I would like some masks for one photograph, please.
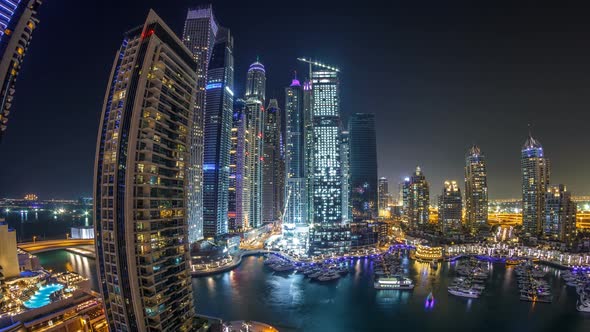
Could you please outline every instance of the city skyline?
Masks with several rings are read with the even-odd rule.
[[[519,148],[527,137],[527,123],[533,123],[533,135],[541,140],[554,161],[553,176],[559,183],[566,183],[573,195],[589,195],[590,179],[584,170],[590,162],[589,156],[582,155],[577,163],[568,162],[568,157],[589,142],[583,134],[583,120],[571,123],[564,118],[547,116],[554,110],[565,111],[572,117],[584,116],[585,102],[580,88],[590,72],[590,67],[579,63],[582,56],[590,55],[590,50],[573,42],[587,28],[550,25],[556,32],[541,44],[533,39],[527,41],[529,48],[519,47],[509,53],[506,46],[498,48],[501,39],[490,34],[491,29],[464,16],[480,18],[483,14],[473,8],[459,7],[460,14],[444,19],[437,11],[444,13],[448,8],[423,9],[402,7],[398,15],[416,14],[416,24],[401,18],[397,24],[367,25],[360,31],[381,33],[392,32],[396,38],[382,46],[371,45],[377,52],[395,57],[397,65],[387,65],[380,61],[371,62],[357,50],[343,57],[341,51],[350,49],[356,34],[349,43],[332,37],[329,42],[298,43],[298,48],[285,42],[281,51],[263,42],[255,47],[248,47],[253,37],[248,36],[245,22],[236,12],[269,11],[276,7],[262,3],[256,8],[238,7],[234,9],[215,3],[214,8],[222,19],[220,24],[230,25],[236,36],[236,95],[243,95],[246,69],[256,56],[269,68],[267,98],[279,98],[279,106],[284,104],[283,88],[291,81],[293,68],[304,72],[294,59],[298,56],[313,56],[343,68],[342,118],[367,109],[376,114],[379,175],[387,177],[393,188],[419,164],[429,176],[433,192],[440,192],[444,179],[457,179],[463,188],[464,151],[474,142],[486,152],[488,173],[489,199],[520,197]],[[72,86],[73,95],[59,94],[46,80],[57,73],[45,63],[59,56],[55,50],[66,46],[57,31],[66,29],[66,24],[52,18],[59,14],[68,15],[76,22],[75,9],[62,4],[54,4],[40,13],[42,29],[36,29],[35,38],[21,72],[9,125],[4,140],[9,143],[0,145],[0,153],[13,156],[18,162],[0,165],[1,196],[20,196],[27,192],[35,192],[44,197],[67,197],[89,196],[91,191],[93,143],[104,85],[107,80],[112,53],[120,39],[122,31],[127,31],[153,7],[170,25],[176,34],[181,35],[186,9],[200,3],[188,1],[166,9],[156,2],[141,2],[141,7],[132,2],[117,15],[126,19],[116,20],[88,44],[93,46],[87,60],[80,60],[65,69],[76,83],[85,82],[84,91]],[[523,8],[509,6],[504,8],[515,15],[500,32],[510,46],[518,39],[507,34],[513,30],[531,37],[552,11],[538,7],[525,18]],[[425,134],[407,141],[408,128],[399,124],[411,121],[410,114],[423,115]],[[257,38],[274,41],[277,35],[289,30],[283,15],[268,18],[276,31],[263,31]],[[470,27],[487,41],[480,51],[470,43],[472,35],[463,31],[453,35],[452,18],[463,28]],[[449,125],[464,130],[445,138],[445,148],[432,148],[432,141],[446,133]],[[372,20],[368,8],[358,12],[359,23],[345,30],[349,32]],[[101,16],[109,1],[96,6],[98,15],[85,18],[90,23],[104,21],[106,13]],[[316,14],[295,11],[293,22],[322,13],[328,6],[323,4]],[[32,171],[39,156],[47,161],[47,170]],[[346,20],[334,14],[327,19],[337,27],[343,27]],[[570,15],[575,19],[584,13],[557,8],[557,14]],[[569,48],[576,56],[561,55],[552,49],[561,46]],[[557,136],[554,127],[567,125],[571,130]],[[39,70],[47,70],[47,78],[31,79]],[[21,89],[41,98],[18,97]],[[335,8],[342,15],[353,12],[352,7]],[[434,33],[431,28],[438,24],[449,29]],[[79,41],[88,32],[72,31]],[[55,131],[62,124],[72,129],[65,132]],[[483,78],[473,77],[467,70],[481,73]],[[367,80],[375,82],[370,93],[366,84]],[[419,46],[408,40],[422,40],[425,46]],[[521,26],[518,19],[528,22],[528,27]],[[356,70],[360,64],[367,67],[365,71]],[[488,8],[493,14],[503,8]],[[495,19],[485,16],[486,22],[493,23]],[[481,129],[474,124],[487,121]],[[53,103],[39,103],[50,97]],[[334,34],[324,32],[324,40]],[[492,76],[493,70],[507,66]],[[433,52],[427,56],[423,53],[427,49]],[[313,27],[304,27],[303,34]],[[48,147],[44,141],[55,143]],[[442,49],[442,42],[450,42]],[[64,161],[69,167],[59,166]]]

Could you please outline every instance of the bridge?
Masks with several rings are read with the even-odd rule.
[[[58,240],[51,240],[22,243],[17,244],[17,247],[32,254],[37,253],[55,250],[64,249],[83,246],[94,245],[94,239],[62,239]]]

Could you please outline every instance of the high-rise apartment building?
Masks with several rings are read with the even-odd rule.
[[[445,181],[442,192],[438,200],[438,216],[439,228],[443,234],[457,233],[461,230],[462,212],[462,198],[460,188],[456,181]]]
[[[219,27],[214,16],[212,6],[208,5],[188,10],[183,32],[183,42],[192,53],[197,66],[197,85],[194,116],[191,132],[190,158],[187,169],[188,187],[187,194],[188,198],[187,209],[187,214],[189,229],[189,241],[192,243],[203,238],[203,171],[204,145],[204,117],[207,77],[207,71],[216,37]]]
[[[0,91],[0,142],[7,128],[7,124],[13,101],[16,87],[16,81],[29,45],[31,41],[33,32],[39,23],[38,14],[38,9],[42,2],[41,0],[0,0],[0,78],[1,82]]]
[[[286,213],[283,217],[283,224],[303,225],[307,225],[307,208],[305,174],[305,151],[304,120],[303,97],[303,89],[298,79],[294,78],[289,86],[285,90],[285,121],[286,125],[285,154],[285,186],[284,197],[286,204]]]
[[[116,54],[105,96],[97,141],[94,183],[94,221],[99,282],[99,288],[105,301],[105,311],[110,331],[187,331],[193,324],[194,311],[191,283],[187,215],[188,166],[197,89],[197,65],[191,52],[163,21],[151,10],[145,24],[126,33],[120,49]]]
[[[381,211],[387,211],[391,200],[391,196],[389,192],[388,179],[385,177],[380,177],[378,181],[378,210],[381,215]]]
[[[249,120],[245,101],[239,98],[234,101],[234,111],[232,121],[230,161],[229,191],[228,196],[228,227],[231,232],[240,231],[249,227],[250,181],[250,176],[248,158],[249,145],[251,138],[249,134],[248,122]]]
[[[268,106],[265,110],[264,121],[264,130],[263,135],[264,139],[263,152],[263,198],[262,202],[263,218],[264,223],[277,220],[283,212],[282,196],[284,188],[280,185],[285,181],[281,178],[284,176],[282,171],[283,167],[281,152],[281,112],[276,99],[270,99]]]
[[[17,246],[16,233],[14,229],[9,228],[8,224],[2,219],[0,219],[0,272],[2,276],[2,279],[9,278],[18,277],[20,272],[17,251]],[[0,288],[0,294],[3,292]],[[0,280],[0,282],[4,280]]]
[[[309,251],[311,255],[342,253],[348,251],[350,247],[350,226],[348,222],[342,219],[342,171],[340,153],[340,102],[338,69],[318,62],[305,59],[298,59],[309,64],[311,81],[311,103],[312,131],[313,135],[311,157],[312,170],[311,177],[311,190],[309,194],[313,195],[313,203],[312,207],[313,221],[310,227],[310,247]]]
[[[550,165],[549,161],[544,155],[543,148],[540,142],[529,135],[522,148],[521,153],[522,198],[523,229],[526,235],[535,237],[539,235],[542,230],[545,202],[545,196],[550,178]]]
[[[206,98],[204,117],[204,130],[203,199],[203,237],[213,237],[228,233],[229,163],[231,143],[231,133],[233,109],[233,88],[234,72],[233,39],[228,28],[219,27],[212,53],[207,73]]]
[[[350,117],[348,126],[350,138],[350,172],[352,216],[354,220],[364,220],[373,219],[378,216],[378,182],[375,125],[375,118],[374,114],[364,113],[355,113]]]
[[[429,193],[429,185],[420,167],[418,166],[413,174],[407,182],[407,208],[404,210],[411,227],[420,227],[427,224],[429,221],[429,202],[430,198]]]
[[[342,180],[342,220],[348,222],[352,221],[352,207],[350,197],[351,192],[350,161],[350,136],[348,130],[341,131],[340,154],[341,158]]]
[[[487,177],[486,160],[484,155],[477,145],[473,145],[466,153],[465,162],[465,193],[466,223],[468,227],[472,228],[479,225],[486,225],[488,218],[488,194]]]
[[[571,194],[562,183],[554,186],[550,186],[545,194],[545,203],[543,221],[543,234],[547,239],[562,242],[570,248],[575,240],[576,230],[576,211],[577,213],[576,203],[572,201]]]

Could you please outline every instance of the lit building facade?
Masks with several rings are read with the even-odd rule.
[[[543,148],[539,141],[529,135],[522,148],[521,153],[522,198],[523,229],[526,235],[531,236],[539,236],[542,230],[545,202],[545,196],[550,178],[550,165],[549,161],[544,155]]]
[[[305,164],[304,173],[306,183],[307,215],[306,219],[308,224],[312,223],[314,219],[313,206],[313,145],[314,147],[313,138],[313,127],[312,104],[312,92],[311,81],[305,81],[303,84],[303,99],[304,121],[304,151],[305,155],[304,159]]]
[[[263,222],[270,222],[278,220],[283,212],[283,198],[284,189],[281,185],[283,182],[283,165],[281,155],[281,112],[276,99],[270,99],[268,106],[265,110],[264,119],[264,130],[263,135],[264,139],[263,148],[263,198],[262,203]]]
[[[286,213],[283,217],[283,224],[294,225],[307,225],[307,208],[305,174],[305,155],[304,124],[303,95],[303,90],[299,81],[294,77],[290,86],[285,89],[285,121],[286,125],[285,156],[285,185],[284,198],[286,202]]]
[[[380,177],[378,181],[378,205],[379,215],[388,214],[389,208],[389,204],[391,200],[391,196],[389,192],[388,179],[385,177]]]
[[[445,181],[443,188],[442,193],[439,197],[438,202],[439,227],[443,234],[456,233],[460,231],[462,219],[462,198],[460,188],[456,181]]]
[[[262,226],[263,220],[263,183],[264,141],[265,115],[264,109],[265,93],[265,68],[263,64],[256,60],[248,69],[246,84],[247,89],[244,97],[246,105],[246,126],[248,141],[248,145],[246,161],[248,169],[249,184],[248,201],[248,219],[247,223],[248,227],[255,228]]]
[[[550,186],[545,194],[545,204],[544,213],[543,234],[546,239],[562,242],[570,248],[575,240],[576,230],[576,216],[577,208],[575,203],[572,199],[571,194],[563,184]]]
[[[248,159],[249,144],[250,140],[248,126],[248,115],[245,101],[239,98],[234,101],[234,111],[232,121],[231,139],[230,162],[229,190],[228,195],[228,226],[230,232],[236,232],[241,231],[248,227],[249,223],[250,185],[250,173]]]
[[[466,219],[466,223],[468,227],[472,228],[478,225],[482,225],[487,224],[488,216],[488,194],[487,177],[486,160],[484,155],[477,145],[473,145],[466,153],[465,163],[465,197]]]
[[[231,133],[233,110],[233,87],[234,73],[233,38],[228,29],[220,27],[217,34],[210,61],[207,74],[206,97],[206,103],[204,115],[204,152],[203,177],[204,181],[203,192],[203,234],[205,238],[213,237],[228,233],[229,163],[231,143]]]
[[[207,72],[216,36],[219,28],[213,13],[212,5],[208,5],[188,10],[183,32],[183,42],[192,53],[197,66],[197,85],[194,117],[191,132],[190,160],[187,168],[188,186],[187,194],[188,198],[187,207],[187,216],[189,228],[189,241],[193,243],[203,238],[203,194],[202,190],[203,182],[204,132],[203,134],[205,101],[206,96]]]
[[[313,141],[312,146],[312,173],[307,175],[312,177],[310,195],[313,195],[313,220],[310,228],[309,253],[313,255],[343,253],[350,249],[350,227],[347,221],[342,219],[342,168],[340,154],[340,105],[338,69],[305,59],[298,59],[309,64],[311,81],[311,108]]]
[[[17,248],[16,231],[8,226],[4,219],[0,219],[0,272],[4,278],[18,277],[20,272],[19,267],[19,263],[17,253]],[[2,290],[0,290],[1,295]]]
[[[105,96],[97,142],[94,183],[94,221],[99,282],[99,288],[103,298],[110,331],[140,331],[187,330],[192,327],[194,314],[191,284],[187,215],[187,164],[190,158],[191,131],[197,84],[197,66],[191,52],[163,21],[151,10],[145,24],[126,33],[122,44],[115,58]]]
[[[38,14],[38,9],[42,2],[41,0],[0,0],[0,78],[1,82],[0,93],[0,142],[7,128],[8,116],[10,114],[16,87],[16,81],[27,50],[32,38],[32,33],[39,23]]]
[[[350,197],[351,190],[350,177],[350,136],[348,131],[341,131],[340,153],[341,157],[342,179],[342,220],[345,221],[350,222],[352,217],[352,207]]]
[[[351,116],[348,126],[350,138],[350,173],[352,216],[354,220],[359,220],[372,219],[378,217],[378,182],[376,145],[375,118],[374,114],[364,113],[356,113]]]
[[[419,227],[425,225],[429,222],[429,202],[430,198],[429,193],[429,185],[419,165],[407,183],[407,208],[405,212],[411,227]]]

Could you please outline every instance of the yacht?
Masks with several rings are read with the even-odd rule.
[[[374,288],[381,290],[411,290],[415,287],[411,279],[404,277],[395,276],[393,277],[384,277],[377,279],[374,283]]]
[[[340,276],[337,272],[333,271],[331,271],[321,275],[316,279],[319,281],[331,281],[336,280],[340,278]]]
[[[478,298],[481,294],[481,292],[472,288],[456,287],[449,287],[448,290],[449,293],[456,296],[471,298]]]

